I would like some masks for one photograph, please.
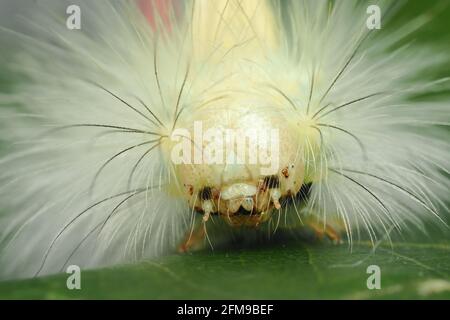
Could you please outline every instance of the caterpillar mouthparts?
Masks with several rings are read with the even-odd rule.
[[[199,200],[196,200],[192,205],[197,211],[203,213],[203,221],[206,222],[211,214],[218,214],[226,220],[232,226],[251,226],[255,227],[269,219],[272,208],[281,209],[280,200],[282,196],[280,188],[276,187],[270,187],[264,183],[265,179],[259,181],[258,186],[242,183],[236,183],[226,187],[220,191],[214,188],[207,187],[202,189],[199,193]]]

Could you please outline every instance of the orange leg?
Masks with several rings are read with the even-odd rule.
[[[196,247],[198,247],[204,243],[204,240],[206,235],[204,225],[203,223],[195,227],[195,229],[187,234],[186,238],[178,248],[178,252],[183,253],[187,252]]]
[[[340,235],[333,227],[328,224],[322,225],[324,224],[317,221],[308,221],[304,224],[315,232],[316,237],[320,240],[322,240],[325,236],[334,243],[337,244],[341,244],[342,240]]]

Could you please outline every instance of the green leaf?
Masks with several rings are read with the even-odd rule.
[[[373,252],[370,242],[364,242],[353,246],[352,253],[347,245],[299,243],[284,245],[279,243],[259,248],[212,252],[208,250],[191,254],[169,256],[157,262],[144,262],[137,265],[86,271],[81,272],[81,290],[68,290],[66,286],[67,273],[43,278],[0,283],[0,298],[7,299],[23,298],[28,299],[226,299],[389,299],[450,299],[450,241],[436,243],[417,243],[395,242],[392,249],[388,243],[382,244]],[[368,290],[366,281],[370,275],[366,272],[369,265],[378,265],[381,271],[381,289]]]

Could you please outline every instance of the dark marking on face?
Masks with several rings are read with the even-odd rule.
[[[252,211],[249,211],[244,208],[241,206],[235,214],[236,215],[242,215],[247,216],[252,215]]]
[[[205,187],[199,191],[199,198],[204,201],[205,200],[211,200],[212,196],[212,192],[211,187]]]
[[[192,185],[185,185],[187,184],[184,185],[189,195],[192,196],[194,191],[194,189]]]
[[[289,176],[289,172],[288,167],[286,167],[282,170],[281,174],[282,173],[285,178],[288,178]]]
[[[264,179],[264,186],[270,188],[268,189],[275,188],[279,188],[280,186],[280,182],[278,176],[274,175],[272,176],[266,176]]]

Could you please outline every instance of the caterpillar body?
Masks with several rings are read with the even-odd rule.
[[[446,79],[425,78],[425,71],[443,65],[449,57],[426,47],[397,44],[424,23],[422,15],[392,34],[366,27],[366,3],[349,1],[291,1],[223,0],[211,1],[142,0],[136,1],[81,1],[82,29],[67,30],[65,2],[39,1],[28,11],[27,31],[1,28],[1,41],[17,49],[8,67],[23,78],[10,93],[1,94],[1,138],[8,144],[1,160],[1,236],[0,277],[27,277],[58,272],[70,263],[89,268],[147,259],[178,250],[187,251],[205,243],[218,241],[233,232],[249,238],[307,224],[336,242],[351,242],[364,235],[374,242],[394,229],[400,232],[422,228],[427,219],[444,225],[449,185],[448,99],[418,100],[413,96],[449,88]],[[380,2],[385,22],[398,8],[397,2]]]

